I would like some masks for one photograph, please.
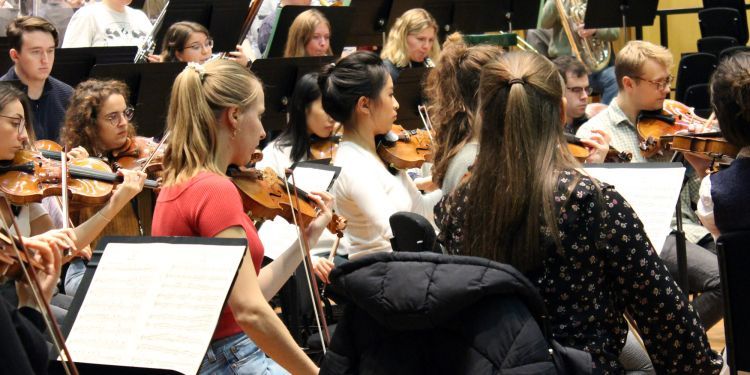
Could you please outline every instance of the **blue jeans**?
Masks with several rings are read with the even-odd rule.
[[[212,342],[208,349],[200,367],[199,374],[255,375],[266,374],[272,375],[277,374],[288,374],[288,372],[262,352],[253,341],[249,339],[245,333],[239,333],[234,335]]]
[[[598,72],[593,73],[589,76],[590,86],[597,92],[601,94],[601,103],[609,105],[610,101],[618,94],[618,87],[613,65],[608,67]]]

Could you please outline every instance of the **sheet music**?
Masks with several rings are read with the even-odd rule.
[[[311,168],[298,164],[294,169],[294,179],[289,178],[289,181],[294,183],[298,188],[306,192],[327,192],[333,181],[336,175],[335,170],[322,169],[318,168]]]
[[[671,222],[674,215],[685,172],[685,168],[681,166],[675,168],[673,163],[650,163],[651,167],[633,167],[629,168],[625,165],[613,168],[605,165],[594,167],[587,166],[584,171],[599,180],[611,184],[628,201],[643,223],[645,231],[657,252],[660,252],[667,237],[671,231]]]
[[[245,250],[242,246],[152,243],[110,243],[105,250],[66,342],[74,359],[79,362],[176,370],[187,375],[197,373],[216,326],[223,305]]]

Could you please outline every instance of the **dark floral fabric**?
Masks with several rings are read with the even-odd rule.
[[[610,186],[595,182],[575,171],[562,171],[555,195],[556,207],[559,212],[558,227],[562,247],[558,252],[547,227],[540,228],[543,246],[548,247],[548,256],[540,268],[526,275],[538,288],[547,306],[555,337],[561,344],[582,349],[592,354],[596,372],[621,373],[622,369],[617,359],[626,339],[628,326],[623,316],[625,311],[635,320],[657,373],[714,374],[721,370],[723,360],[710,348],[705,332],[696,313],[669,273],[644,232],[642,223],[628,203]],[[467,200],[467,185],[442,199],[435,209],[435,219],[440,231],[438,241],[452,254],[473,255],[463,245],[463,226]]]

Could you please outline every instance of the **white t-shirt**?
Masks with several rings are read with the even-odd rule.
[[[140,46],[152,30],[152,25],[145,13],[139,10],[126,6],[124,12],[118,12],[101,3],[96,3],[80,8],[74,15],[69,22],[61,48],[123,46]]]
[[[390,216],[399,211],[413,212],[422,215],[433,223],[433,208],[442,196],[442,190],[436,190],[423,196],[403,170],[393,176],[375,155],[351,141],[342,141],[337,152],[334,164],[343,168],[332,190],[336,200],[336,212],[347,219],[347,227],[344,238],[348,240],[350,259],[369,253],[392,251],[390,241],[392,234],[389,221]]]

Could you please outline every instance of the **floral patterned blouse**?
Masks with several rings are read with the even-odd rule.
[[[657,373],[702,374],[716,374],[722,369],[723,360],[711,350],[704,330],[696,313],[669,273],[644,232],[641,222],[629,204],[610,186],[600,183],[599,187],[589,178],[575,171],[562,171],[555,194],[556,207],[559,211],[558,228],[563,249],[557,252],[553,241],[548,236],[541,241],[548,246],[548,256],[540,268],[526,275],[537,287],[545,301],[550,317],[554,336],[561,344],[585,350],[592,354],[595,372],[618,373],[624,371],[617,360],[625,341],[628,329],[623,313],[627,311],[636,322]],[[462,247],[464,217],[468,198],[465,184],[452,195],[444,197],[435,209],[435,220],[441,231],[438,239],[451,254],[472,255]],[[546,228],[539,228],[543,236]]]

